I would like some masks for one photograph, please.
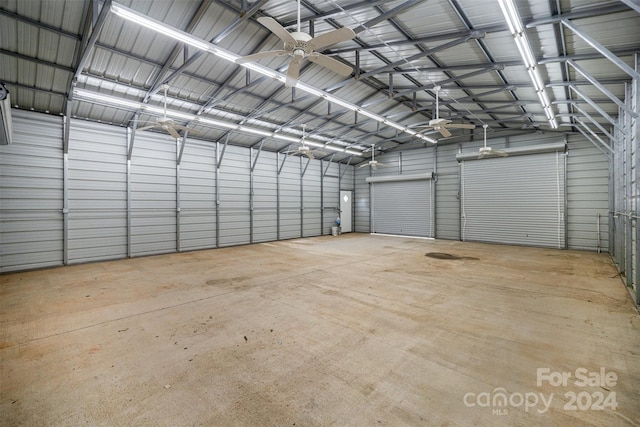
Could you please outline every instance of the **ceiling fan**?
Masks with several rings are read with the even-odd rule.
[[[435,111],[435,118],[429,121],[429,125],[423,126],[439,131],[443,137],[449,137],[453,135],[447,130],[453,128],[460,129],[474,129],[475,125],[471,124],[455,123],[448,119],[439,118],[439,91],[441,88],[441,86],[434,86],[436,104]]]
[[[319,150],[315,150],[310,147],[305,143],[306,131],[306,125],[303,125],[303,131],[301,141],[301,145],[295,149],[284,152],[289,155],[298,156],[305,156],[311,159],[315,159],[315,155],[324,155],[325,153]]]
[[[491,147],[487,147],[486,142],[486,133],[488,126],[487,124],[483,124],[484,134],[484,146],[479,149],[479,152],[478,159],[482,159],[488,156],[493,155],[499,156],[502,157],[507,157],[508,155],[505,151],[497,150],[492,149]]]
[[[387,165],[379,162],[375,159],[375,144],[372,144],[371,149],[372,157],[371,155],[371,160],[370,160],[366,163],[359,165],[359,169],[367,166],[371,167],[371,169],[375,171],[379,167],[387,167]]]
[[[164,92],[163,103],[164,107],[163,112],[163,118],[157,118],[153,124],[146,126],[137,128],[138,131],[153,129],[161,129],[169,133],[173,138],[177,139],[181,138],[180,133],[179,135],[178,130],[189,131],[196,132],[196,129],[189,127],[178,125],[175,122],[175,121],[167,117],[167,93],[168,85],[166,84],[162,86]]]
[[[342,76],[348,76],[353,71],[352,67],[316,51],[326,47],[355,38],[356,34],[349,28],[343,27],[315,37],[301,31],[300,10],[300,0],[298,0],[297,21],[297,27],[295,32],[289,32],[274,19],[270,17],[259,17],[258,21],[284,42],[284,48],[280,50],[264,51],[236,59],[236,63],[240,64],[261,59],[286,55],[291,56],[285,86],[292,87],[296,85],[302,62],[306,57],[312,62],[331,70]]]

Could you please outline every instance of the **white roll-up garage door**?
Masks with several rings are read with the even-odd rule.
[[[565,248],[565,167],[564,146],[554,151],[495,158],[487,158],[480,160],[468,158],[461,161],[461,220],[462,240],[548,247]]]
[[[433,237],[432,180],[422,176],[405,177],[399,176],[392,180],[368,180],[371,185],[372,211],[372,226],[370,230],[374,233],[413,236],[422,237]]]

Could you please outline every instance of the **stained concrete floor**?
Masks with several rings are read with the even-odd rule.
[[[350,234],[48,269],[0,276],[0,425],[290,426],[575,425],[640,425],[640,319],[607,254]],[[566,383],[555,382],[566,371]]]

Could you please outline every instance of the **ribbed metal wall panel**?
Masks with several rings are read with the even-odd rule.
[[[435,217],[435,238],[460,240],[460,206],[459,193],[460,187],[459,182],[459,164],[455,157],[460,145],[451,144],[435,147],[437,159],[436,171],[437,177],[435,184]]]
[[[466,160],[461,163],[461,192],[462,240],[561,248],[565,248],[565,158],[563,153],[555,152],[500,158],[490,158],[479,160]]]
[[[413,181],[381,182],[371,183],[372,203],[372,232],[376,233],[428,237],[433,237],[432,219],[432,180],[415,180]]]
[[[285,239],[301,237],[301,192],[300,175],[301,171],[300,166],[301,159],[297,157],[288,156],[285,161],[279,176],[279,193],[280,215],[280,222],[279,226],[280,232],[280,239]],[[283,161],[282,156],[280,161]]]
[[[0,271],[4,272],[61,265],[63,261],[63,164],[62,119],[58,117],[27,112],[19,110],[12,110],[13,126],[13,144],[0,146]]]
[[[127,257],[127,143],[126,130],[123,128],[72,119],[70,128],[68,158],[68,206],[69,210],[68,263],[74,263],[121,258]]]
[[[215,146],[211,143],[188,140],[184,150],[180,166],[180,251],[212,248],[216,247],[216,201]]]
[[[322,231],[321,216],[321,170],[319,161],[308,161],[308,167],[306,157],[303,161],[303,168],[307,167],[303,177],[303,237],[307,237],[320,235]]]
[[[354,212],[355,224],[355,231],[367,233],[371,232],[370,223],[370,185],[364,180],[370,176],[370,168],[365,167],[363,168],[356,168],[354,173],[356,178],[354,199],[355,197],[355,208]]]
[[[168,136],[147,132],[136,132],[131,163],[131,255],[136,256],[175,252],[177,248],[176,226],[177,222],[176,211],[176,155],[177,147],[175,141]]]
[[[600,222],[600,246],[605,252],[608,247],[608,207],[609,203],[608,184],[608,162],[606,156],[591,143],[582,137],[577,136],[569,138],[570,150],[567,160],[567,174],[568,228],[567,233],[568,245],[569,249],[594,250],[598,248],[598,214]]]
[[[277,220],[278,216],[277,205],[277,158],[276,153],[262,151],[256,162],[253,177],[253,242],[261,242],[277,240]]]
[[[323,171],[326,170],[323,181],[322,222],[322,234],[331,234],[331,227],[336,226],[336,220],[340,213],[339,208],[340,187],[339,184],[340,179],[339,172],[340,172],[338,163],[332,163],[322,162]]]
[[[248,149],[235,146],[227,146],[221,163],[220,174],[220,206],[219,243],[221,247],[237,245],[250,243],[250,157]]]

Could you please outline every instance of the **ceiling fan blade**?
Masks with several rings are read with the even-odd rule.
[[[180,137],[179,133],[172,127],[167,126],[166,129],[169,133],[170,135],[176,139],[179,139]]]
[[[313,50],[320,50],[325,47],[329,46],[345,41],[350,40],[356,37],[355,33],[352,29],[345,27],[338,29],[325,33],[313,38],[309,42]]]
[[[345,77],[350,75],[353,71],[352,67],[342,63],[331,57],[319,53],[315,53],[308,56],[309,60],[335,72],[336,73]]]
[[[304,153],[309,159],[315,159],[315,158],[314,154],[310,151],[308,151]]]
[[[469,129],[475,129],[476,126],[472,124],[452,123],[447,125],[448,128]]]
[[[140,127],[135,130],[140,131],[141,131],[150,129],[158,127],[155,123],[154,125],[150,125],[142,127]]]
[[[283,27],[274,19],[270,17],[258,17],[258,22],[267,28],[275,35],[279,38],[285,43],[296,45],[296,41],[294,37]]]
[[[496,151],[492,151],[492,154],[495,154],[501,157],[507,157],[508,155],[508,153],[498,150],[494,150]]]
[[[256,61],[261,59],[280,56],[288,54],[288,52],[284,50],[274,50],[268,51],[260,52],[242,57],[235,60],[236,64],[242,64],[247,62]]]
[[[370,165],[367,163],[365,163],[360,165],[359,164],[358,168],[362,168]]]
[[[440,126],[438,130],[440,130],[439,131],[443,137],[448,137],[452,136],[451,132],[448,131],[445,127],[441,126]]]
[[[294,57],[290,62],[287,72],[287,76],[285,84],[286,87],[294,87],[297,83],[301,66],[302,58]]]

